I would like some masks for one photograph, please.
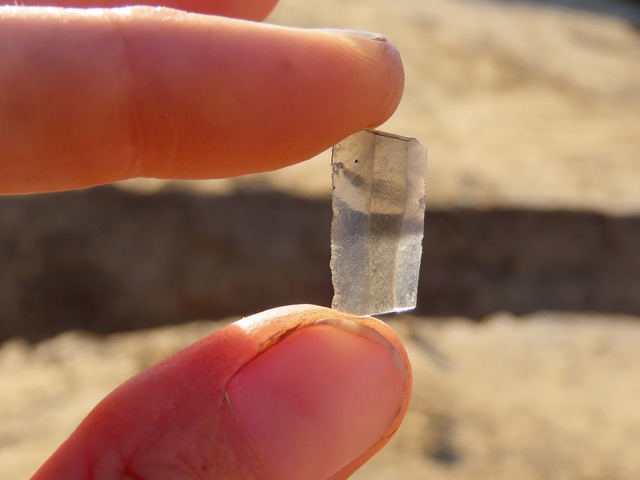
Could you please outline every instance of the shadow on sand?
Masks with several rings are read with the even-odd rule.
[[[83,191],[0,199],[0,340],[20,336],[36,341],[69,329],[82,329],[100,333],[142,328],[171,323],[246,314],[277,305],[295,303],[330,304],[332,293],[329,266],[331,202],[307,200],[278,193],[241,193],[231,196],[205,196],[176,191],[142,195],[107,186]],[[640,216],[614,217],[592,212],[452,209],[428,212],[417,314],[480,318],[500,310],[520,314],[543,310],[608,312],[640,315]]]

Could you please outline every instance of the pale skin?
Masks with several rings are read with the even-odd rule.
[[[228,177],[279,168],[307,159],[361,128],[378,126],[393,113],[401,97],[404,76],[397,51],[383,39],[331,32],[275,27],[259,23],[272,9],[276,0],[172,0],[162,5],[180,10],[140,7],[119,9],[122,0],[55,1],[55,8],[0,6],[0,194],[11,194],[66,190],[138,177],[194,179]],[[320,307],[291,306],[259,314],[217,332],[126,382],[104,399],[35,474],[35,479],[171,479],[258,478],[299,479],[346,478],[378,451],[399,426],[407,407],[412,377],[407,356],[398,338],[384,323],[368,318],[358,318]]]

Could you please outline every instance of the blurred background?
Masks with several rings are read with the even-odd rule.
[[[640,407],[640,144],[640,3],[628,1],[383,0],[282,0],[268,21],[302,27],[343,27],[383,32],[400,50],[406,69],[406,93],[397,113],[382,129],[417,138],[429,149],[427,222],[418,306],[411,316],[385,316],[406,343],[415,371],[415,387],[408,417],[391,444],[355,478],[387,479],[632,480],[640,478]],[[329,153],[277,172],[228,180],[197,182],[138,180],[76,192],[0,198],[0,479],[27,478],[106,393],[130,376],[236,318],[265,308],[292,303],[330,304],[332,293],[329,266],[331,191]]]

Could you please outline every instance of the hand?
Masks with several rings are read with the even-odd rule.
[[[401,97],[404,76],[397,51],[386,41],[327,31],[294,29],[166,9],[144,7],[98,10],[43,8],[0,6],[0,193],[20,193],[71,189],[136,177],[180,178],[185,179],[226,177],[279,168],[309,158],[357,130],[382,123],[393,113]],[[250,19],[266,15],[274,0],[184,0],[185,6],[205,3],[222,15],[244,3],[243,14]],[[179,7],[182,0],[172,0]]]
[[[208,178],[229,176],[278,168],[308,158],[355,131],[382,123],[394,111],[401,95],[403,76],[397,51],[385,41],[326,31],[305,31],[164,9],[135,8],[106,10],[49,9],[1,6],[0,11],[0,193],[23,193],[77,188],[141,176],[169,178]],[[106,479],[261,478],[304,479],[345,478],[382,447],[401,422],[407,407],[411,378],[406,352],[389,327],[373,319],[357,318],[319,307],[294,305],[252,316],[217,332],[126,382],[103,400],[33,477],[37,479]],[[273,6],[274,1],[173,1],[174,7],[261,20]],[[89,6],[86,2],[65,2],[65,6]]]

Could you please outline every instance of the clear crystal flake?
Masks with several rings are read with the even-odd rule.
[[[348,313],[359,315],[370,315],[415,309],[424,226],[425,198],[426,149],[415,139],[364,129],[333,146],[332,158],[333,204],[331,271],[334,289],[333,308]]]

